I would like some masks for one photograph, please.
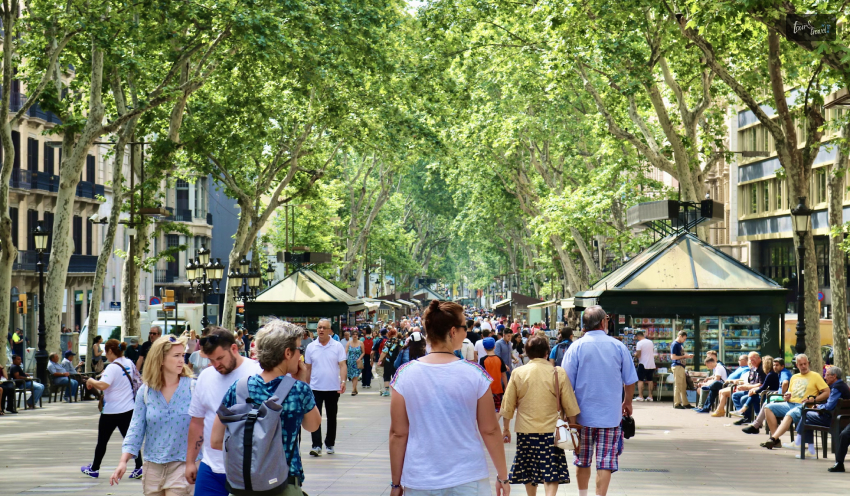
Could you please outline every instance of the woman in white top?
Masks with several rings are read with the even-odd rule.
[[[445,496],[489,496],[491,492],[487,462],[479,437],[479,432],[495,466],[497,477],[495,483],[497,496],[509,496],[510,490],[503,441],[490,388],[491,377],[477,364],[454,356],[454,350],[460,349],[466,334],[462,307],[458,303],[432,301],[424,316],[431,353],[399,368],[392,382],[390,444],[392,496]]]
[[[140,381],[138,372],[133,362],[123,356],[128,344],[114,339],[109,339],[104,346],[105,355],[109,363],[104,369],[100,379],[88,378],[85,384],[87,389],[95,389],[103,391],[103,408],[99,419],[97,443],[95,450],[94,462],[90,465],[81,467],[81,472],[94,478],[99,477],[99,468],[106,451],[108,440],[117,427],[122,435],[126,436],[133,414],[136,390]],[[140,451],[135,460],[135,468],[130,477],[137,479],[142,479],[142,457]]]

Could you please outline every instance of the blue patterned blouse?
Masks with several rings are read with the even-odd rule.
[[[314,397],[310,386],[303,382],[296,381],[283,403],[281,413],[282,439],[286,460],[289,466],[289,475],[298,477],[303,484],[304,478],[304,473],[299,450],[297,444],[298,435],[304,415],[312,410],[316,405]],[[277,377],[268,383],[258,374],[250,377],[248,381],[249,401],[256,405],[265,401],[273,395],[283,377]],[[232,407],[236,402],[236,383],[234,383],[224,396],[223,405],[228,408]]]
[[[178,386],[168,403],[160,391],[148,390],[147,385],[142,385],[136,395],[134,411],[130,425],[122,446],[122,452],[137,456],[144,440],[144,459],[151,462],[161,464],[177,461],[185,461],[189,426],[191,418],[188,412],[192,397],[192,379],[188,377],[181,377]],[[147,405],[144,399],[147,392]]]

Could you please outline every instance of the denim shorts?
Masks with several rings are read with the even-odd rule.
[[[802,405],[794,403],[780,402],[782,403],[770,403],[764,408],[771,410],[776,418],[779,419],[789,415],[793,422],[799,423],[802,415]]]

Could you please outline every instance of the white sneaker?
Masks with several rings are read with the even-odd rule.
[[[649,396],[644,400],[647,402],[652,402],[654,401],[652,397],[650,396]]]
[[[335,454],[334,447],[328,446],[326,446],[326,453],[330,455],[333,454]]]
[[[782,448],[799,450],[800,446],[800,445],[793,443],[784,443],[783,445],[782,443]]]
[[[641,397],[637,397],[632,401],[638,402],[642,402],[645,400]]]

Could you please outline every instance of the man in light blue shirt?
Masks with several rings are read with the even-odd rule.
[[[575,454],[579,494],[586,496],[591,472],[590,465],[595,450],[597,454],[596,465],[597,472],[596,495],[606,496],[612,473],[618,471],[618,444],[622,434],[621,423],[623,415],[632,415],[632,401],[637,375],[629,350],[620,341],[608,336],[608,316],[600,306],[592,306],[584,311],[582,323],[587,332],[569,347],[562,363],[574,389],[581,412],[576,420],[582,425],[580,450]]]

